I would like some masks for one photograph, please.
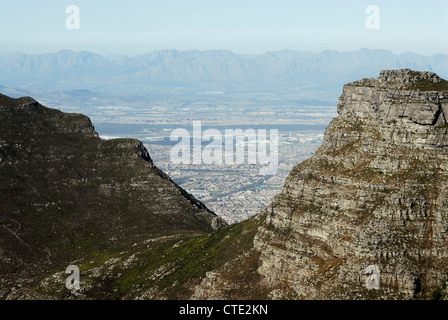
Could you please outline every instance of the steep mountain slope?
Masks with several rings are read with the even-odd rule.
[[[445,284],[448,267],[448,82],[429,72],[403,70],[382,71],[379,78],[362,80],[345,84],[338,106],[339,116],[332,121],[326,131],[323,144],[313,157],[297,165],[288,176],[282,191],[257,218],[261,223],[254,237],[254,245],[250,252],[260,255],[255,265],[259,277],[253,284],[266,291],[268,298],[331,299],[386,299],[431,298],[445,294]],[[210,274],[197,289],[194,298],[245,298],[245,294],[234,294],[241,284],[230,279],[229,275],[239,272],[238,262],[230,263]],[[379,289],[367,289],[366,280],[371,277],[368,266],[376,266],[380,277]],[[246,278],[254,279],[252,268]]]
[[[158,238],[202,234],[215,230],[226,224],[218,217],[176,184],[164,173],[155,167],[147,151],[140,141],[131,139],[100,140],[87,116],[77,114],[68,114],[44,107],[31,98],[12,99],[4,95],[0,95],[0,209],[0,298],[13,298],[23,295],[15,291],[24,289],[51,270],[63,271],[71,262],[93,256],[120,252]]]

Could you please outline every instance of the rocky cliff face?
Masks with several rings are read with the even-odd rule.
[[[218,217],[176,184],[164,173],[155,167],[147,151],[139,140],[130,139],[100,140],[88,117],[78,114],[68,114],[44,107],[31,98],[12,99],[0,94],[0,220],[0,298],[11,298],[26,297],[29,286],[49,272],[63,271],[72,262],[79,264],[87,258],[101,260],[105,256],[141,247],[146,248],[151,241],[159,238],[203,234],[220,228],[226,224]]]
[[[389,299],[430,298],[441,283],[445,283],[448,265],[448,82],[429,72],[418,72],[406,69],[382,71],[379,77],[346,84],[338,104],[338,116],[328,125],[323,144],[313,157],[297,165],[290,174],[282,191],[257,218],[262,223],[254,237],[252,254],[257,254],[256,272],[259,277],[253,284],[265,291],[268,298],[331,299]],[[227,268],[221,268],[207,277],[197,289],[194,298],[218,297],[237,298],[227,288],[240,284],[227,280],[227,275],[238,270],[229,263]],[[379,289],[368,289],[365,282],[371,273],[366,271],[369,266],[375,266],[379,272]]]

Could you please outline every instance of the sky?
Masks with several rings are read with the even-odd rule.
[[[394,53],[412,52],[425,55],[448,54],[448,1],[444,0],[367,0],[307,0],[161,0],[157,1],[127,0],[90,1],[80,0],[0,0],[0,52],[48,53],[66,49],[77,51],[89,51],[101,54],[123,54],[133,56],[161,49],[194,50],[226,49],[243,54],[261,54],[265,52],[286,49],[319,52],[326,50],[353,51],[361,48],[390,50]],[[80,9],[76,19],[73,11],[65,12],[71,4]],[[375,6],[375,11],[365,11],[371,5]],[[73,28],[75,21],[79,21],[79,28]]]

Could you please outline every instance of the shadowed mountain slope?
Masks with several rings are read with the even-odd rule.
[[[78,114],[69,114],[47,108],[30,98],[13,99],[0,95],[0,219],[0,297],[5,297],[13,287],[42,275],[53,268],[64,270],[69,263],[87,256],[111,250],[117,252],[159,237],[187,234],[203,234],[217,229],[225,225],[223,221],[170,179],[165,173],[155,167],[147,151],[140,141],[131,139],[100,140],[88,117]]]

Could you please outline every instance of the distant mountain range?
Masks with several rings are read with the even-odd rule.
[[[259,55],[240,55],[227,50],[193,51],[162,50],[132,57],[117,54],[105,56],[85,51],[78,52],[63,50],[53,53],[40,54],[6,53],[0,54],[0,85],[11,88],[15,88],[20,92],[54,92],[84,89],[105,93],[140,94],[194,94],[202,92],[219,91],[226,93],[265,93],[290,94],[299,98],[311,98],[332,101],[338,97],[343,84],[364,77],[376,76],[380,70],[408,68],[435,72],[444,77],[448,77],[448,55],[440,54],[429,56],[424,56],[412,53],[397,54],[384,50],[362,49],[358,51],[342,52],[329,50],[318,53],[287,50],[271,52]]]

